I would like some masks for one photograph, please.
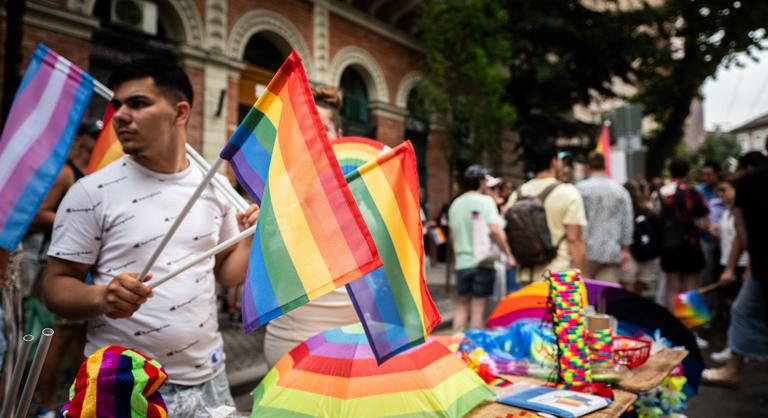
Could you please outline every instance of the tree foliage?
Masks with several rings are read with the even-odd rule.
[[[706,161],[710,160],[718,162],[724,167],[728,167],[730,161],[733,161],[738,158],[742,151],[741,146],[735,137],[732,135],[720,133],[713,133],[708,135],[703,143],[699,148],[692,152],[688,152],[686,156],[694,167],[699,167]]]
[[[645,138],[648,147],[647,168],[649,176],[661,174],[665,158],[670,156],[683,137],[685,120],[689,114],[691,100],[699,96],[700,89],[706,79],[714,75],[720,66],[741,65],[735,53],[746,52],[748,57],[755,60],[754,55],[766,38],[765,26],[768,21],[768,2],[760,0],[668,0],[658,7],[646,6],[640,13],[657,47],[652,53],[639,55],[638,78],[639,92],[634,99],[643,104],[646,113],[653,117],[658,127]]]

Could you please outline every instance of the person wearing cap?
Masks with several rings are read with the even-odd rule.
[[[494,260],[477,260],[475,250],[474,223],[479,220],[487,225],[490,238],[506,256],[506,267],[511,269],[515,264],[514,258],[510,252],[502,225],[502,220],[493,198],[485,194],[487,186],[486,181],[488,170],[480,165],[471,165],[465,171],[461,182],[463,193],[453,201],[448,212],[448,219],[451,231],[451,242],[454,248],[457,289],[459,299],[453,321],[453,331],[463,331],[469,323],[469,328],[482,328],[484,324],[484,315],[488,299],[493,293],[495,279]]]
[[[78,180],[83,177],[101,128],[101,121],[84,120],[79,126],[66,161],[32,221],[30,227],[31,233],[24,239],[26,267],[34,265],[34,277],[29,279],[30,284],[42,280],[42,274],[47,264],[46,254],[58,206],[69,189]],[[82,355],[85,342],[85,321],[70,321],[57,316],[54,321],[54,334],[46,361],[42,370],[39,382],[40,408],[36,416],[41,417],[55,417],[55,393],[62,373],[63,359],[69,359],[68,363],[76,367],[82,360]],[[31,288],[37,288],[37,284],[32,284]]]

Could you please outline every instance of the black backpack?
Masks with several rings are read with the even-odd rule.
[[[659,256],[661,252],[659,233],[659,221],[658,217],[651,213],[637,214],[634,220],[633,241],[630,247],[630,252],[635,260],[642,262],[651,260]]]
[[[661,205],[661,210],[659,224],[660,252],[663,254],[677,254],[688,245],[689,237],[685,230],[681,209],[681,205],[684,205],[684,196],[687,191],[678,189],[675,193],[671,203],[667,203],[660,193],[658,197]]]
[[[519,188],[517,192],[517,200],[507,211],[505,215],[506,225],[505,230],[509,247],[519,266],[530,267],[548,263],[556,257],[558,248],[564,238],[560,239],[556,245],[552,243],[551,236],[547,222],[544,203],[549,194],[561,183],[556,182],[546,188],[537,196],[523,196]]]

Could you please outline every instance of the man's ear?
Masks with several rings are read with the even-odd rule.
[[[191,107],[188,101],[183,100],[178,102],[175,106],[176,110],[175,123],[178,126],[185,126],[187,123],[191,115]]]

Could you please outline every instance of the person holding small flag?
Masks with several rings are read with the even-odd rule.
[[[233,247],[194,265],[164,286],[151,290],[145,282],[167,274],[181,265],[254,224],[258,217],[258,209],[254,204],[244,213],[236,213],[233,204],[211,185],[203,189],[200,198],[158,259],[150,274],[140,278],[138,273],[205,176],[186,158],[187,125],[191,115],[193,92],[188,76],[176,65],[164,61],[145,59],[123,65],[111,76],[108,85],[114,90],[112,123],[126,155],[75,183],[65,196],[57,211],[43,290],[48,309],[66,318],[88,320],[86,356],[111,343],[133,347],[158,360],[169,374],[168,382],[160,388],[171,417],[192,417],[198,411],[223,405],[234,405],[225,373],[223,341],[218,329],[215,288],[217,282],[227,288],[242,282],[246,275],[252,239],[248,238]],[[95,285],[86,285],[83,281],[90,271]]]

